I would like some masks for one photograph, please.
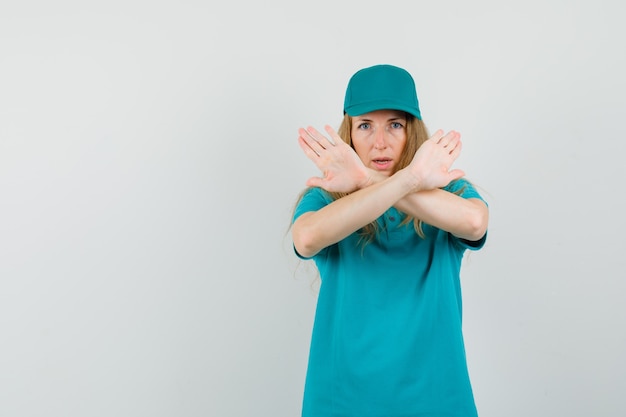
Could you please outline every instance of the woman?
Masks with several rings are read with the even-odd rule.
[[[465,249],[478,250],[485,244],[488,221],[488,207],[461,170],[450,168],[461,152],[460,134],[454,131],[445,134],[440,130],[430,137],[422,121],[413,78],[406,70],[392,65],[377,65],[360,70],[351,77],[346,91],[343,121],[337,133],[326,125],[327,137],[313,128],[299,129],[299,145],[324,175],[311,178],[294,211],[292,233],[295,252],[302,259],[314,259],[321,278],[306,379],[302,416],[362,417],[473,416],[477,414],[467,367],[461,324],[460,266]]]

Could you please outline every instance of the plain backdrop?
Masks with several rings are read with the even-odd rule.
[[[626,416],[626,334],[623,171],[626,108],[624,7],[618,0],[442,1],[268,1],[264,2],[142,1],[60,2],[4,1],[0,6],[0,417],[190,416],[235,417],[292,417],[299,416],[316,295],[316,269],[294,258],[288,230],[292,207],[307,178],[319,174],[297,146],[297,128],[340,124],[344,91],[351,74],[363,67],[386,62],[407,68],[415,78],[424,120],[430,129],[459,130],[464,148],[458,163],[491,205],[489,237],[484,249],[465,258],[463,266],[464,328],[470,370],[480,417]]]

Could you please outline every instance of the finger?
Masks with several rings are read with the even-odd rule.
[[[326,125],[325,128],[326,132],[330,135],[331,143],[336,146],[338,143],[343,142],[343,140],[338,134],[330,125]]]
[[[304,152],[307,157],[312,160],[315,161],[320,155],[316,150],[312,148],[306,140],[306,139],[299,135],[298,140],[299,145]]]
[[[307,130],[301,128],[300,130],[299,128],[299,135],[300,133],[299,139],[303,141],[319,156],[324,149],[325,149],[315,138],[311,136]]]
[[[313,187],[318,187],[323,188],[323,186],[324,182],[322,178],[318,177],[310,177],[306,182],[306,186]]]
[[[306,144],[312,149],[315,141],[311,138],[310,137],[304,129],[300,128],[301,129],[298,129],[299,136],[298,138],[299,142],[302,142]]]
[[[307,132],[312,139],[316,141],[325,149],[335,145],[335,143],[330,140],[316,129],[312,127],[308,127]]]
[[[330,141],[326,140],[328,139],[316,129],[312,127],[307,127],[306,132],[310,138],[319,144],[322,148],[326,149],[333,145]]]
[[[457,139],[454,144],[445,149],[449,149],[449,153],[455,160],[459,156],[462,149],[462,143],[458,137]]]
[[[459,138],[460,134],[454,130],[447,133],[441,138],[439,143],[445,147],[453,146]]]
[[[442,138],[444,135],[444,133],[442,129],[438,129],[430,138],[432,140],[436,143],[439,143]]]
[[[454,131],[450,133],[454,133],[448,138],[447,139],[447,143],[445,138],[441,140],[446,143],[444,143],[444,148],[449,149],[447,150],[451,151],[457,146],[461,143],[460,138],[460,134],[457,132],[455,132]]]
[[[465,174],[463,170],[459,169],[455,169],[451,171],[450,170],[449,175],[451,179],[452,180],[450,181],[459,179],[465,176]]]

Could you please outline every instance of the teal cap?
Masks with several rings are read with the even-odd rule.
[[[421,115],[414,81],[411,75],[404,69],[391,65],[375,65],[358,71],[350,79],[347,89],[344,102],[344,112],[351,116],[357,116],[377,110],[398,110],[406,112],[421,120]]]

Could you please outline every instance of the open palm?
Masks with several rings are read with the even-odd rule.
[[[328,138],[312,127],[299,129],[299,135],[298,142],[305,154],[322,172],[322,176],[309,178],[306,183],[308,186],[319,187],[331,192],[351,192],[364,186],[368,181],[368,171],[361,160],[353,149],[339,137],[339,135],[328,125],[324,127],[331,139]]]

